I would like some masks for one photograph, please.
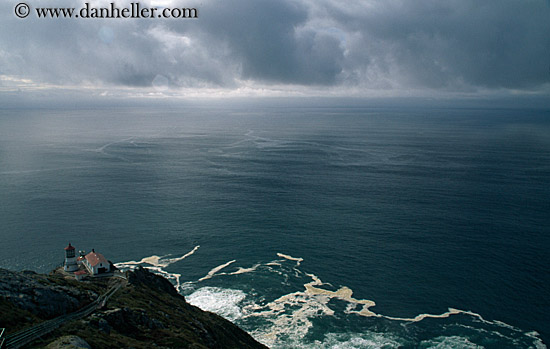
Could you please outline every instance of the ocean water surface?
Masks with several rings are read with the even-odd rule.
[[[0,110],[0,267],[16,270],[30,269],[46,273],[63,261],[63,249],[69,241],[78,249],[99,251],[123,269],[143,265],[170,278],[191,303],[232,320],[260,341],[274,348],[374,348],[379,347],[544,348],[550,338],[550,112],[541,110],[318,108],[178,108],[174,109],[32,110]]]

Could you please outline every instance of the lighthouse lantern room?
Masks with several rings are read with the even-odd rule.
[[[78,270],[79,268],[76,261],[75,250],[75,249],[69,242],[69,245],[64,249],[65,251],[65,255],[64,270],[68,272],[72,272]]]

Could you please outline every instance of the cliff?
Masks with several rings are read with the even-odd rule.
[[[54,331],[24,347],[75,348],[69,344],[81,341],[79,347],[85,347],[85,342],[92,348],[255,348],[266,348],[237,326],[215,314],[201,310],[187,303],[184,297],[178,294],[169,281],[142,268],[127,273],[127,280],[116,278],[104,278],[78,282],[58,271],[45,275],[27,271],[17,272],[0,269],[0,326],[6,328],[4,337],[47,320],[83,309],[114,286],[121,284],[121,288],[110,297],[104,307],[87,316],[76,317],[67,321]]]

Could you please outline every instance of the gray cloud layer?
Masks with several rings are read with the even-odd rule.
[[[550,83],[550,6],[547,0],[349,0],[212,0],[197,3],[172,1],[171,6],[193,6],[199,9],[199,18],[194,20],[162,19],[56,19],[16,18],[13,13],[14,1],[3,1],[0,5],[0,74],[14,79],[29,79],[40,84],[136,87],[176,88],[181,87],[235,89],[245,83],[266,86],[292,86],[301,88],[406,90],[431,89],[450,91],[474,91],[478,89],[547,90]],[[29,1],[30,6],[82,6],[84,1]],[[118,7],[126,4],[119,0]]]

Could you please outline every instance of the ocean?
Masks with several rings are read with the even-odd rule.
[[[199,107],[182,108],[109,108],[94,110],[0,110],[0,268],[47,272],[63,262],[63,248],[70,242],[79,250],[96,250],[123,269],[143,265],[169,278],[190,303],[232,320],[264,344],[274,348],[449,348],[545,348],[550,338],[550,116],[548,110],[443,108]]]

